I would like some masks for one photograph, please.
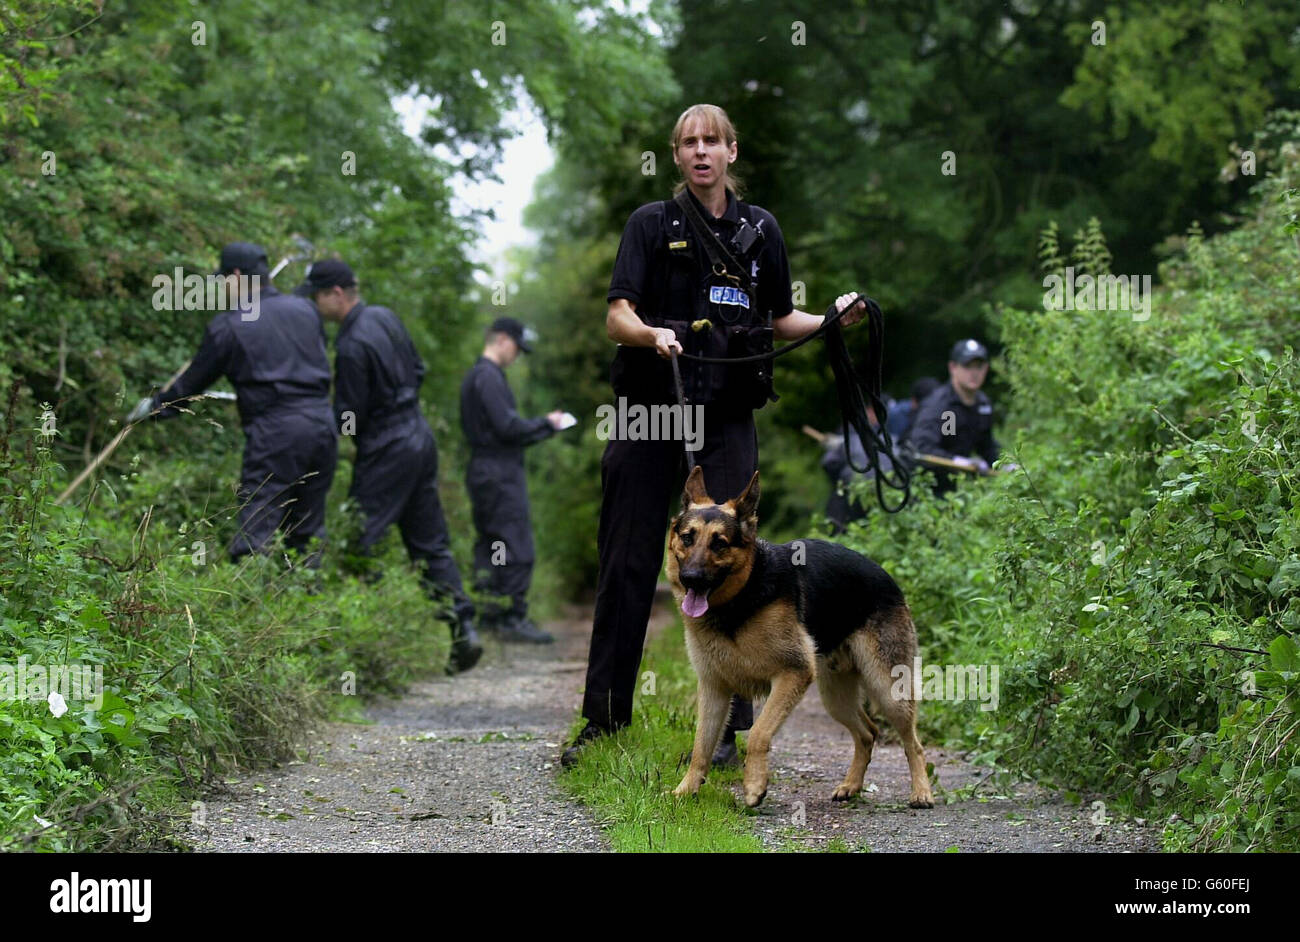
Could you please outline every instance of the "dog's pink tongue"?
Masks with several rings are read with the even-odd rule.
[[[682,603],[681,608],[684,613],[691,617],[701,617],[708,609],[707,594],[701,594],[693,589],[688,589]]]

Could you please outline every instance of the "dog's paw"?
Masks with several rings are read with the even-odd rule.
[[[672,796],[679,797],[693,795],[697,793],[702,782],[698,781],[693,781],[689,775],[672,791]]]
[[[934,807],[934,800],[932,795],[928,790],[925,793],[912,796],[909,802],[909,807],[917,809],[929,809]]]
[[[767,790],[765,786],[761,789],[745,787],[745,803],[748,808],[756,808],[761,804],[765,797]]]
[[[845,784],[840,784],[831,796],[833,802],[842,802],[851,800],[861,791],[861,786],[855,787]]]

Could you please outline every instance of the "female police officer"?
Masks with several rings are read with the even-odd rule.
[[[740,356],[770,347],[771,339],[795,340],[817,329],[825,318],[793,309],[788,262],[781,232],[771,213],[738,200],[729,168],[738,155],[735,130],[722,108],[698,103],[681,114],[672,133],[673,160],[684,177],[675,199],[646,204],[634,212],[625,226],[608,293],[607,335],[620,345],[610,372],[615,394],[636,405],[676,403],[669,351],[709,356]],[[583,707],[587,725],[561,759],[572,765],[584,743],[628,724],[648,620],[663,559],[665,533],[672,497],[680,492],[685,471],[682,441],[629,440],[613,435],[602,458],[602,500],[598,536],[598,588]],[[758,366],[732,367],[679,361],[686,403],[704,406],[704,434],[693,462],[702,465],[707,491],[721,500],[739,495],[757,468],[757,441],[752,411],[772,397],[770,360]],[[738,699],[714,762],[736,763],[735,731],[752,725],[752,706]],[[839,321],[846,325],[860,321],[865,309],[859,303]],[[840,296],[836,309],[842,309],[851,296]]]

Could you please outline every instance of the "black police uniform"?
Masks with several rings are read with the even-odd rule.
[[[991,464],[999,457],[1000,447],[992,434],[993,410],[991,402],[982,390],[977,391],[975,405],[968,406],[961,399],[950,381],[936,389],[921,402],[908,439],[916,453],[948,458],[969,457],[974,452]],[[936,471],[936,493],[943,493],[953,489],[954,485],[950,472]]]
[[[490,606],[485,613],[489,620],[525,619],[528,611],[526,599],[535,558],[523,454],[523,448],[552,436],[555,430],[546,417],[527,419],[517,414],[516,403],[502,367],[482,355],[462,380],[460,404],[462,427],[472,450],[466,476],[476,532],[474,551],[476,583],[482,591],[512,600],[508,612]]]
[[[437,488],[438,454],[435,438],[419,407],[418,391],[426,369],[400,319],[389,308],[357,302],[344,318],[336,339],[335,415],[342,431],[355,430],[357,452],[349,495],[358,501],[365,518],[361,542],[363,552],[376,544],[390,524],[397,523],[409,557],[423,566],[425,587],[434,596],[450,595],[457,623],[473,617],[474,607],[463,591],[460,574],[450,550],[449,535]]]
[[[697,209],[726,246],[743,218],[764,236],[742,262],[750,267],[754,297],[744,296],[711,275],[706,250],[673,200],[643,205],[631,215],[623,233],[607,297],[629,299],[646,325],[671,328],[687,353],[736,356],[744,346],[743,331],[770,331],[770,321],[793,311],[788,260],[777,220],[763,209],[737,201],[729,190],[723,218],[715,218],[691,195]],[[629,724],[647,625],[663,558],[670,507],[679,498],[687,471],[681,441],[610,439],[602,459],[602,501],[598,534],[598,588],[583,707],[587,721],[610,730]],[[703,444],[691,462],[702,466],[707,492],[719,501],[740,495],[757,468],[757,440],[752,411],[767,398],[747,370],[701,364],[682,359],[679,363],[688,402],[705,405]],[[670,363],[650,348],[619,347],[610,371],[615,394],[637,404],[675,403]],[[734,700],[729,730],[752,726],[752,704],[738,698]],[[690,325],[707,318],[712,326],[695,332]]]
[[[301,551],[312,538],[325,536],[325,501],[333,478],[337,454],[336,432],[329,400],[330,375],[323,325],[310,302],[280,293],[264,279],[257,312],[241,308],[213,316],[192,363],[176,381],[154,397],[153,408],[165,407],[156,416],[164,419],[180,413],[168,405],[200,394],[224,374],[234,385],[245,438],[238,518],[239,531],[230,547],[233,558],[262,550],[278,528],[284,531],[286,545]]]

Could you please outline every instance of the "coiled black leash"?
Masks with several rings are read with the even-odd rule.
[[[883,313],[875,300],[858,293],[842,310],[836,310],[834,302],[826,309],[824,322],[816,330],[771,352],[735,358],[698,356],[670,350],[678,406],[685,408],[684,391],[677,360],[679,356],[696,362],[716,364],[739,364],[770,360],[789,353],[818,336],[825,336],[827,353],[835,379],[843,424],[844,442],[848,463],[856,473],[874,475],[878,502],[885,512],[896,513],[905,507],[910,497],[910,471],[897,457],[891,437],[886,427],[887,409],[881,398],[883,363]],[[868,369],[865,377],[859,376],[845,344],[839,320],[860,299],[866,307],[869,336]],[[857,432],[867,458],[865,467],[855,465],[849,435],[850,428]],[[902,492],[902,499],[893,508],[887,503],[884,493],[885,487]],[[888,473],[881,468],[880,453],[889,457],[891,467]],[[878,428],[872,429],[868,415],[868,405],[878,418]],[[688,450],[686,457],[689,468],[692,459]]]

